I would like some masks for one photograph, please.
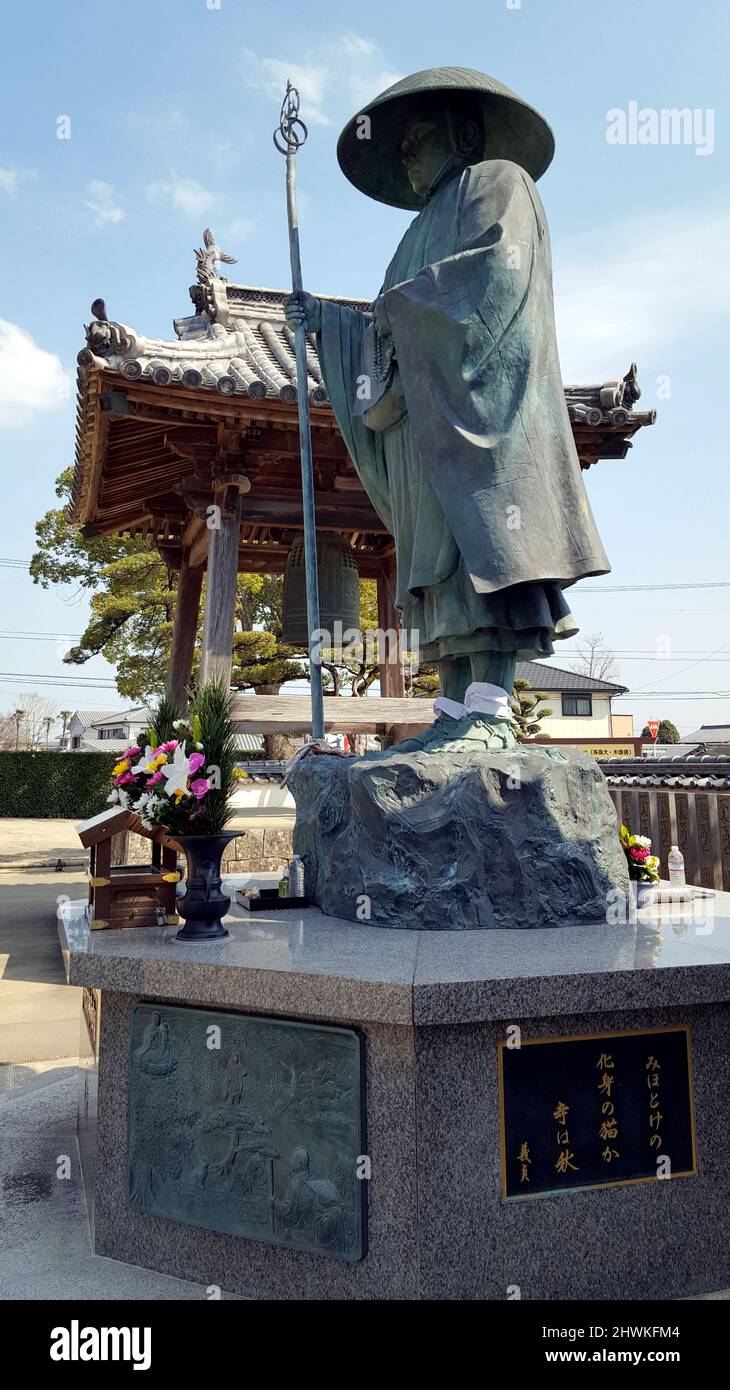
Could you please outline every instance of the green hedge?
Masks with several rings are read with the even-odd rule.
[[[0,751],[0,817],[85,819],[104,810],[111,787],[111,771],[117,760],[117,755],[110,753],[74,753],[47,751]]]

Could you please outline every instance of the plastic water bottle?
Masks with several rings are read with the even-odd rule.
[[[678,847],[672,844],[668,858],[668,864],[670,885],[676,887],[686,886],[685,867],[684,857]]]
[[[294,856],[290,861],[288,870],[291,896],[296,897],[304,897],[305,893],[305,882],[304,863],[300,856]]]

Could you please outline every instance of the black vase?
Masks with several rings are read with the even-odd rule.
[[[229,911],[231,899],[221,891],[221,860],[227,844],[242,832],[228,831],[215,835],[175,835],[175,840],[185,854],[187,862],[186,893],[177,900],[176,910],[185,920],[185,924],[177,934],[177,939],[184,941],[206,941],[224,938],[230,936],[221,919]]]

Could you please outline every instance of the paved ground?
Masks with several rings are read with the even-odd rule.
[[[207,1297],[204,1287],[94,1256],[90,1247],[75,1136],[80,1018],[80,990],[66,985],[56,926],[56,905],[59,892],[78,898],[86,889],[78,875],[0,870],[0,1299],[195,1299]],[[58,1178],[58,1161],[61,1154],[69,1157],[70,1178]]]
[[[4,1089],[2,1068],[6,1065],[77,1056],[79,1039],[80,991],[66,985],[56,926],[56,907],[58,896],[63,893],[72,899],[84,896],[87,887],[78,874],[57,874],[52,871],[18,872],[0,871],[0,1090]]]
[[[88,856],[80,844],[76,828],[79,820],[53,819],[23,819],[3,818],[0,822],[0,865],[40,864],[44,861],[54,863],[60,858],[72,862],[77,866],[85,864]]]
[[[93,1255],[90,1246],[75,1137],[77,1070],[71,1063],[27,1079],[24,1085],[0,1097],[0,1300],[58,1300],[202,1300],[210,1296],[203,1285],[185,1282],[154,1272]],[[58,1176],[64,1173],[63,1159],[67,1157],[70,1176]]]

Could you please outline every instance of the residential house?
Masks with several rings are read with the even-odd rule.
[[[66,736],[66,751],[120,753],[143,737],[152,720],[152,713],[146,705],[139,705],[123,710],[77,710],[70,721]],[[240,733],[235,736],[237,749],[242,753],[254,754],[263,750],[263,740],[258,734]]]
[[[121,752],[136,740],[150,723],[151,713],[145,705],[139,705],[121,710],[77,710],[69,723],[66,736],[68,750],[84,752]]]
[[[557,739],[574,739],[578,741],[624,738],[631,739],[633,735],[633,719],[631,715],[617,714],[612,711],[612,699],[627,693],[627,687],[535,661],[518,662],[516,677],[527,679],[534,690],[543,691],[549,696],[548,704],[553,714],[540,720],[541,736]]]

